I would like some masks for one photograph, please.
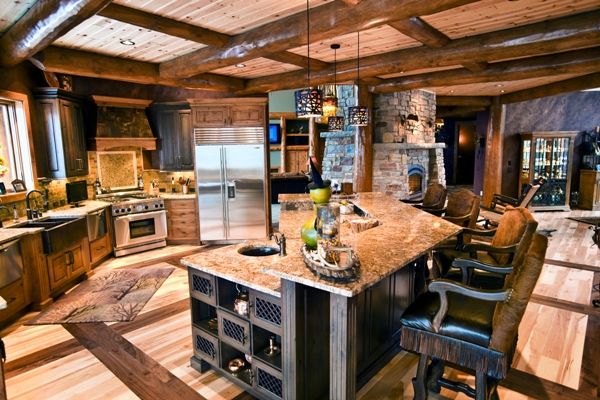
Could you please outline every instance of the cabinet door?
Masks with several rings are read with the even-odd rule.
[[[42,150],[44,155],[43,160],[45,167],[45,172],[48,177],[55,178],[65,178],[65,162],[62,136],[61,133],[61,123],[58,110],[58,101],[55,99],[38,99],[36,102],[38,112],[40,132],[42,136],[41,138],[43,142]]]
[[[308,150],[290,150],[286,152],[286,172],[299,172],[302,170],[308,170],[306,164],[308,161]]]
[[[232,106],[230,113],[231,113],[230,118],[231,116],[230,124],[236,126],[262,126],[264,122],[264,107],[257,105],[250,105],[246,106]]]
[[[69,275],[70,255],[68,251],[53,255],[48,256],[47,261],[49,280],[50,289],[51,291],[68,281]]]
[[[84,110],[81,104],[65,100],[59,100],[59,109],[64,151],[66,177],[88,175],[88,166],[83,117]]]
[[[184,170],[193,171],[194,167],[194,142],[191,119],[191,110],[183,110],[178,112],[177,117],[178,139],[178,157],[179,155],[178,166],[179,170]]]
[[[172,171],[177,170],[177,159],[178,153],[177,136],[177,110],[163,110],[158,113],[158,127],[160,139],[160,151],[159,149],[160,167],[161,170]]]
[[[194,106],[193,109],[193,127],[202,126],[224,126],[229,125],[229,107],[225,106]]]
[[[73,278],[85,272],[86,268],[86,264],[84,258],[84,253],[81,245],[69,251],[71,259],[71,264],[70,262],[69,269],[70,277]]]

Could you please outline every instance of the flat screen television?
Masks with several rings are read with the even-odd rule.
[[[75,207],[79,207],[81,202],[88,199],[87,184],[85,180],[78,181],[66,183],[66,188],[67,202]]]
[[[270,124],[269,127],[269,143],[272,144],[277,144],[281,143],[281,138],[280,125],[278,124]]]

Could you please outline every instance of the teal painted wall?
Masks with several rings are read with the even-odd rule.
[[[295,107],[294,92],[299,89],[292,90],[287,90],[271,92],[268,94],[269,102],[269,112],[295,112]],[[281,166],[281,152],[278,150],[270,151],[270,166]],[[279,120],[270,120],[270,123],[279,123]]]

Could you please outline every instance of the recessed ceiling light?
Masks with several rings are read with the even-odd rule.
[[[502,93],[503,93],[506,91],[504,90],[499,91]]]
[[[454,91],[455,90],[450,90],[450,93],[453,93]]]
[[[127,39],[128,40],[121,40],[120,43],[124,45],[131,46],[135,45],[136,44],[132,41]]]
[[[235,64],[235,67],[242,68],[246,67],[246,65],[242,63],[237,63],[239,64]]]
[[[496,87],[501,87],[504,85],[502,84],[497,84]]]

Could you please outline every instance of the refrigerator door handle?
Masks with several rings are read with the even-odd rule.
[[[224,186],[223,201],[224,213],[225,219],[224,224],[225,226],[226,238],[229,238],[229,233],[230,229],[229,222],[229,218],[228,195],[228,189],[227,184],[228,186],[227,167],[227,149],[224,147],[222,147],[222,152],[223,156],[222,161],[222,167],[224,172],[224,176],[222,180],[222,185]]]
[[[226,178],[225,176],[224,161],[224,150],[221,146],[219,150],[220,154],[220,180],[221,202],[223,219],[222,224],[222,237],[227,239],[226,215],[226,200],[224,183]]]

